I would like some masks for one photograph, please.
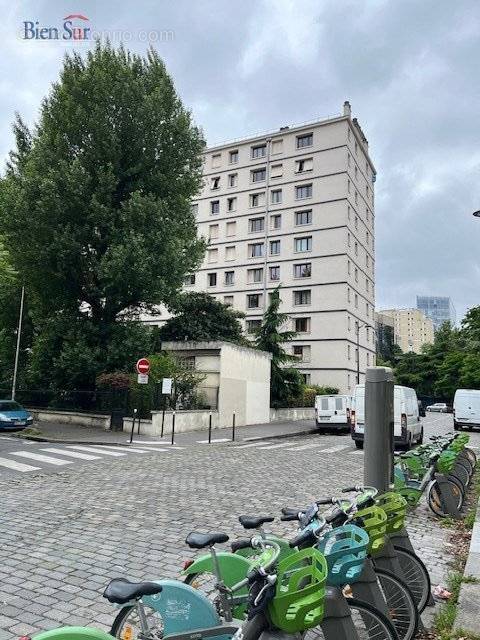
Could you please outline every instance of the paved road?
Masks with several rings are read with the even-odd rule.
[[[135,451],[119,451],[112,447],[94,451],[57,445],[0,440],[0,458],[38,468],[27,472],[0,466],[0,490],[2,497],[2,516],[0,520],[0,640],[5,640],[63,624],[93,624],[107,629],[115,616],[112,608],[100,595],[109,578],[119,576],[141,579],[177,576],[184,559],[193,556],[182,542],[190,530],[224,530],[235,536],[243,534],[236,518],[241,513],[278,513],[282,506],[308,504],[312,499],[331,494],[339,487],[361,481],[363,473],[363,453],[357,451],[347,435],[311,435],[284,440],[233,443],[195,444],[172,450],[154,444],[150,450],[144,443]],[[432,572],[434,583],[444,579],[448,560],[445,531],[421,506],[409,522],[412,537]],[[426,433],[442,433],[451,429],[451,416],[429,416],[425,421]],[[293,527],[287,523],[274,522],[272,528],[276,532],[293,534]],[[72,453],[82,453],[94,459],[79,458]],[[480,433],[472,438],[480,448]]]

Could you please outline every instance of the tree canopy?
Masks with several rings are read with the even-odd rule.
[[[195,270],[204,255],[204,241],[197,238],[195,220],[190,203],[201,185],[203,138],[181,101],[160,57],[151,49],[145,58],[100,43],[83,57],[75,52],[66,56],[60,77],[43,101],[38,122],[31,131],[18,116],[14,125],[16,147],[11,153],[7,171],[0,185],[0,221],[5,244],[9,250],[11,265],[26,288],[36,325],[32,366],[41,376],[54,363],[69,370],[73,362],[85,361],[85,373],[76,377],[80,385],[93,385],[95,370],[102,360],[108,364],[112,356],[111,340],[122,349],[122,341],[131,326],[135,337],[140,336],[140,328],[125,324],[125,319],[162,303],[167,305],[176,297],[186,274]]]

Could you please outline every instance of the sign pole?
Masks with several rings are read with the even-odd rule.
[[[232,442],[236,441],[235,440],[235,436],[236,416],[235,412],[233,412],[232,421]]]
[[[24,300],[25,294],[25,287],[22,287],[20,307],[17,334],[16,347],[15,356],[13,377],[12,386],[11,399],[14,400],[16,392],[17,377],[19,358],[21,339],[22,326],[23,318]]]
[[[171,445],[174,445],[174,441],[175,427],[176,414],[175,410],[173,410],[172,417],[172,424],[171,441]]]

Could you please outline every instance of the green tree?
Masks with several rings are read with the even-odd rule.
[[[58,349],[42,356],[68,367],[84,346],[95,362],[106,360],[115,327],[136,314],[172,300],[181,286],[185,275],[197,267],[203,256],[204,242],[197,238],[195,221],[190,202],[201,186],[203,137],[183,106],[161,59],[151,49],[145,58],[98,43],[84,58],[76,53],[66,56],[60,78],[43,101],[38,125],[30,132],[19,117],[15,124],[16,148],[11,154],[7,173],[0,186],[0,222],[13,267],[26,285],[42,334],[44,322],[58,318],[59,329],[68,331],[55,345]],[[97,371],[82,358],[83,365],[77,364],[73,377],[91,385]],[[38,331],[37,339],[46,341]]]
[[[227,341],[242,344],[246,344],[239,318],[243,317],[243,314],[220,302],[207,293],[186,293],[178,296],[170,307],[170,311],[174,314],[157,332],[157,336],[160,341]]]
[[[255,343],[257,348],[272,354],[271,369],[271,400],[272,406],[287,406],[290,401],[302,394],[304,384],[300,373],[294,368],[284,366],[297,360],[285,351],[285,346],[296,336],[296,332],[283,329],[288,321],[288,315],[279,311],[281,302],[279,286],[270,294],[270,300],[261,325],[257,331]]]

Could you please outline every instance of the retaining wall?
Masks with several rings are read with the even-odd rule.
[[[77,412],[58,411],[50,410],[30,410],[36,422],[44,422],[66,424],[71,424],[77,426],[100,428],[108,431],[110,427],[110,415],[94,414],[89,414]]]

